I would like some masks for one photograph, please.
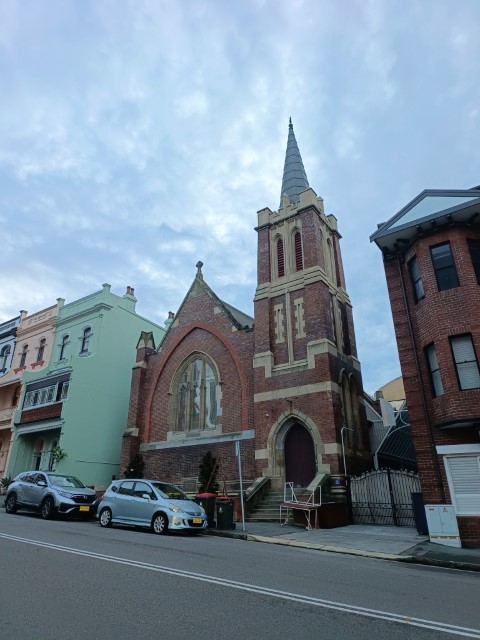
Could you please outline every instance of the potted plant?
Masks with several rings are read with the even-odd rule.
[[[215,527],[215,504],[216,496],[219,486],[216,480],[218,471],[218,461],[208,450],[204,455],[199,466],[199,489],[195,501],[205,509],[209,528]]]

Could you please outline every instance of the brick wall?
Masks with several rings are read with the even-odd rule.
[[[467,238],[480,239],[480,231],[471,229],[451,227],[450,228],[418,238],[401,259],[385,259],[384,264],[412,432],[423,495],[425,503],[439,504],[451,501],[442,457],[436,454],[436,446],[463,444],[478,442],[478,437],[472,428],[440,429],[436,426],[449,421],[480,417],[480,389],[460,390],[448,336],[471,332],[477,355],[480,354],[480,287],[477,282],[467,244]],[[461,286],[439,292],[430,253],[430,247],[448,241],[450,242]],[[431,343],[435,344],[444,392],[440,397],[434,398],[425,349]],[[463,544],[467,545],[480,538],[480,518],[462,518],[458,518]],[[426,296],[416,303],[407,263],[416,255]],[[402,287],[402,277],[405,285],[406,301]],[[410,334],[409,318],[413,339]]]

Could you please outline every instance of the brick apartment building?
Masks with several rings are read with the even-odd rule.
[[[480,187],[469,190],[426,190],[380,227],[371,237],[382,251],[389,294],[423,496],[426,504],[454,504],[461,539],[463,546],[480,546],[480,374],[477,355],[480,351]]]
[[[330,473],[343,473],[345,461],[349,474],[371,467],[360,366],[357,357],[351,305],[345,285],[336,219],[324,212],[323,200],[310,189],[291,123],[290,123],[279,211],[264,209],[258,212],[258,284],[255,296],[255,319],[221,301],[204,280],[201,261],[197,265],[197,274],[190,288],[158,349],[149,334],[143,334],[138,346],[137,363],[133,371],[128,427],[123,440],[122,464],[125,469],[130,459],[140,451],[146,464],[145,474],[179,482],[198,476],[199,461],[208,449],[221,461],[223,478],[236,481],[238,472],[233,440],[240,440],[244,480],[269,477],[273,487],[281,487],[286,480],[304,487]]]

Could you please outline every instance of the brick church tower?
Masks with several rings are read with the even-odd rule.
[[[290,119],[280,205],[277,212],[266,208],[258,211],[258,283],[255,296],[254,411],[256,438],[256,475],[271,476],[273,485],[281,486],[286,481],[305,487],[325,474],[355,473],[370,467],[360,364],[357,357],[351,304],[346,290],[336,218],[325,214],[323,200],[310,188]]]

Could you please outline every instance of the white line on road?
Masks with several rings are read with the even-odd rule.
[[[0,533],[0,538],[62,552],[129,566],[223,586],[273,597],[368,617],[380,619],[443,632],[480,640],[480,630],[452,625],[435,621],[418,618],[326,600],[235,581],[152,564],[83,550]]]

